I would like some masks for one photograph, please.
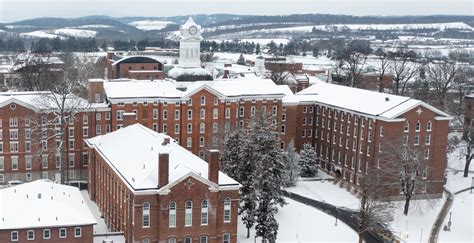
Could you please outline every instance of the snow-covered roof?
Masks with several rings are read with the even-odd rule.
[[[394,95],[372,91],[344,86],[318,81],[311,86],[297,93],[294,98],[302,102],[308,101],[312,101],[357,112],[369,115],[393,119],[407,111],[419,105],[421,105],[444,117],[449,118],[450,116],[444,112],[421,101],[407,97]]]
[[[13,103],[19,104],[33,110],[39,110],[44,109],[48,110],[52,109],[56,109],[59,107],[55,104],[55,100],[60,98],[59,94],[54,94],[48,91],[27,91],[23,92],[0,92],[0,108]],[[88,101],[84,99],[74,95],[69,95],[65,104],[65,108],[88,109],[89,105]]]
[[[3,218],[0,222],[0,229],[42,228],[49,227],[91,225],[97,223],[82,196],[78,188],[54,183],[46,180],[38,180],[32,182],[3,189],[0,190],[0,218]]]
[[[168,71],[168,77],[178,81],[196,81],[194,79],[203,80],[207,80],[212,79],[212,75],[208,71],[203,68],[197,67],[199,68],[183,68],[178,66]],[[194,80],[182,80],[184,79],[192,79]],[[192,78],[195,77],[197,78]]]
[[[188,96],[200,90],[205,87],[215,91],[222,95],[227,97],[246,96],[278,95],[280,96],[284,96],[282,89],[271,80],[258,78],[252,79],[248,79],[245,78],[241,79],[225,79],[217,80],[209,82],[197,82],[190,84],[187,89],[183,94],[183,96]]]
[[[147,55],[134,55],[132,56],[126,56],[119,59],[113,62],[112,65],[114,66],[124,61],[134,58],[138,58],[151,59],[157,62],[164,63],[166,63],[166,60],[158,57],[157,56]]]
[[[170,98],[177,97],[177,98],[181,97],[182,92],[178,90],[173,82],[167,81],[133,80],[121,80],[119,81],[108,81],[104,82],[104,89],[108,98],[110,99],[119,98],[142,98],[161,97],[165,97]]]
[[[169,185],[177,181],[190,174],[198,175],[207,181],[208,175],[208,163],[181,146],[168,136],[161,133],[157,133],[150,129],[140,124],[131,125],[108,134],[95,137],[87,140],[88,144],[94,147],[111,166],[133,190],[157,189],[158,181],[158,162],[159,154],[165,152],[169,153]],[[238,182],[221,172],[219,172],[219,186],[223,187],[228,186],[239,186]],[[171,142],[167,145],[162,145],[165,138],[169,138]]]

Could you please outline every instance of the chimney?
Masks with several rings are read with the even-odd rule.
[[[125,112],[123,115],[123,127],[128,127],[126,126],[132,125],[136,123],[136,113],[132,112]]]
[[[170,138],[169,137],[165,137],[162,143],[162,146],[168,145],[170,142]]]
[[[104,101],[105,97],[104,84],[104,80],[102,79],[89,79],[88,82],[88,99],[89,103],[101,103]]]
[[[159,154],[158,169],[158,188],[160,188],[168,184],[169,182],[169,154],[168,152],[164,152]]]
[[[220,165],[220,154],[218,150],[209,150],[210,157],[208,163],[208,179],[213,182],[217,184],[218,184]]]
[[[225,63],[224,66],[224,71],[223,78],[229,78],[229,71],[228,67],[232,67],[232,64],[230,63]]]

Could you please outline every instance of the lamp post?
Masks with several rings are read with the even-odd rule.
[[[452,214],[452,212],[450,212],[450,215],[448,223],[448,231],[450,231],[450,228],[452,224],[451,220]]]

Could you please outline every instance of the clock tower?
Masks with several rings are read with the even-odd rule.
[[[180,43],[179,62],[179,66],[183,68],[201,68],[200,55],[200,43],[203,39],[200,33],[201,26],[196,24],[191,17],[190,17],[185,24],[180,27],[180,32],[181,36]]]

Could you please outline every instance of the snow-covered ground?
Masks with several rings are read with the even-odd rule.
[[[342,188],[337,184],[335,184],[331,181],[320,180],[318,181],[303,180],[299,180],[296,186],[288,188],[286,188],[287,191],[316,200],[324,202],[331,204],[335,206],[344,207],[351,209],[358,209],[359,205],[359,199],[349,192],[344,188]],[[325,173],[320,171],[318,174],[324,174]]]
[[[21,33],[20,36],[27,37],[49,38],[64,37],[64,36],[69,37],[77,37],[88,38],[95,37],[98,31],[80,29],[66,28],[60,28],[62,29],[45,30],[41,30],[30,32],[25,33]]]
[[[394,202],[395,206],[393,220],[390,224],[391,230],[394,235],[398,237],[404,242],[427,242],[429,238],[432,226],[436,219],[445,201],[445,197],[440,199],[420,200],[411,200],[409,212],[407,216],[403,215],[404,202],[400,201]]]
[[[136,21],[129,23],[131,25],[139,29],[147,31],[150,30],[160,30],[164,28],[170,24],[173,24],[173,22],[167,21],[146,20],[145,20],[141,21]]]
[[[474,190],[472,195],[469,190],[458,194],[454,195],[454,199],[453,204],[450,210],[452,214],[451,223],[452,221],[451,230],[450,232],[441,230],[439,236],[439,242],[458,243],[474,242]],[[472,178],[474,178],[474,172],[470,172],[467,178],[463,177],[464,161],[465,163],[463,151],[465,147],[462,143],[448,158],[447,180],[446,189],[448,190],[454,194],[454,193],[467,188],[471,186]],[[443,225],[447,225],[449,220],[449,213],[443,224]],[[471,163],[470,167],[470,171],[474,171],[474,163]]]
[[[444,23],[422,24],[346,24],[324,25],[312,25],[295,27],[281,28],[266,30],[264,31],[273,32],[312,32],[313,27],[319,30],[344,29],[346,28],[352,30],[405,30],[428,29],[437,29],[441,30],[450,29],[473,30],[472,27],[462,22],[453,22],[451,23]]]
[[[282,44],[286,45],[290,40],[286,38],[246,38],[242,39],[211,39],[208,41],[215,41],[219,43],[225,41],[232,41],[236,40],[240,42],[253,42],[256,44],[260,44],[260,46],[264,46],[268,44],[272,41],[274,41],[277,45]]]
[[[96,37],[94,36],[98,33],[96,31],[79,29],[65,28],[61,28],[63,29],[55,29],[53,32],[54,34],[66,36],[75,37],[80,37],[87,38]]]
[[[107,228],[107,227],[103,218],[101,218],[101,214],[98,207],[97,206],[93,201],[91,201],[88,193],[87,190],[82,190],[81,193],[85,200],[88,206],[95,218],[98,223],[93,227],[94,231],[93,235],[106,235],[107,233],[111,233]],[[94,237],[94,243],[102,243],[104,239],[112,239],[114,243],[124,243],[125,239],[122,234],[118,236],[106,236]]]
[[[288,204],[281,208],[280,208],[276,218],[279,224],[279,229],[277,238],[277,242],[281,243],[292,242],[357,242],[358,237],[356,232],[340,221],[337,221],[337,226],[335,226],[336,220],[335,218],[324,213],[315,208],[299,203],[290,199],[287,199]],[[248,240],[246,237],[246,229],[244,224],[239,219],[238,234],[238,243],[255,243],[255,234],[254,230],[251,230],[251,236]],[[257,242],[261,241],[257,238]]]

